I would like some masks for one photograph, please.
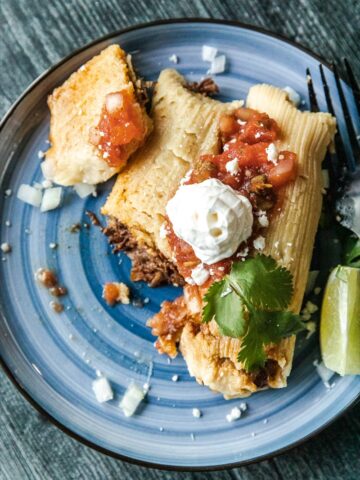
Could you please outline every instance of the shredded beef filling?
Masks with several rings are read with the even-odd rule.
[[[127,227],[116,219],[111,218],[108,223],[107,227],[103,229],[103,233],[108,236],[109,241],[113,246],[113,252],[116,253],[120,251],[125,251],[132,260],[131,281],[145,281],[152,287],[156,287],[163,284],[171,284],[179,286],[184,285],[184,280],[175,267],[162,253],[157,250],[146,247],[139,246],[136,240],[131,235]]]
[[[270,379],[274,379],[276,377],[278,369],[280,368],[278,364],[275,360],[269,359],[266,362],[265,367],[260,369],[257,373],[251,374],[252,380],[258,388],[263,388],[267,386]]]
[[[219,92],[219,88],[217,84],[215,83],[213,79],[209,78],[206,78],[199,82],[188,82],[185,86],[187,89],[195,93],[200,93],[206,96],[213,96],[218,94]]]

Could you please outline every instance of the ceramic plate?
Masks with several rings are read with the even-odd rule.
[[[250,86],[261,81],[282,87],[289,85],[300,93],[307,107],[305,68],[311,67],[315,84],[319,85],[318,58],[295,45],[265,32],[237,24],[202,21],[170,21],[131,28],[100,40],[70,56],[37,80],[13,107],[3,122],[0,135],[1,189],[0,215],[1,241],[12,244],[12,251],[0,263],[0,351],[6,370],[29,399],[58,425],[77,438],[107,453],[147,465],[171,468],[201,469],[223,468],[261,459],[293,446],[322,428],[352,404],[360,394],[360,377],[333,378],[331,389],[327,389],[315,371],[313,361],[319,357],[316,335],[308,340],[300,339],[287,389],[261,392],[248,399],[248,410],[239,421],[228,423],[225,417],[240,400],[228,401],[200,386],[190,377],[181,355],[173,361],[157,354],[153,345],[155,339],[145,325],[147,319],[156,312],[164,299],[173,299],[181,293],[180,289],[167,287],[152,289],[143,284],[131,284],[129,277],[130,262],[124,254],[113,255],[99,228],[83,226],[89,222],[85,210],[99,211],[113,183],[100,186],[97,196],[81,200],[71,189],[67,189],[63,207],[45,214],[17,200],[16,193],[20,184],[42,181],[38,152],[48,149],[49,114],[46,103],[47,95],[81,65],[111,43],[119,43],[127,52],[131,52],[139,72],[148,79],[156,79],[163,68],[174,66],[168,58],[174,53],[180,58],[176,68],[191,80],[198,80],[207,73],[208,65],[201,60],[202,44],[213,45],[227,57],[226,73],[216,76],[223,99],[245,98]],[[34,271],[45,266],[54,269],[70,294],[64,299],[65,311],[61,314],[55,314],[49,306],[50,296],[34,282]],[[142,407],[133,418],[125,418],[117,403],[132,380],[142,385],[151,373],[151,389]],[[115,279],[131,285],[135,304],[110,308],[102,301],[102,284]],[[105,404],[97,403],[91,388],[97,369],[107,375],[116,393],[115,399]],[[202,418],[191,416],[194,406],[202,410]],[[70,233],[70,227],[79,222],[83,227],[76,233]],[[335,88],[331,72],[326,68],[330,87]],[[326,267],[327,251],[324,260],[321,256],[315,260]],[[355,110],[349,89],[344,85],[351,106]],[[320,106],[325,109],[324,97],[319,95]],[[50,249],[51,242],[59,244],[57,249]],[[12,189],[12,195],[4,197],[7,189]],[[177,382],[172,381],[173,374],[180,376]],[[339,115],[340,130],[345,126]],[[338,97],[333,95],[338,109]]]

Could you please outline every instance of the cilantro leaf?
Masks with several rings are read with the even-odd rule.
[[[284,310],[290,303],[293,293],[292,275],[288,270],[278,265],[275,260],[271,257],[260,254],[243,262],[234,262],[230,274],[231,285],[244,299],[247,304],[250,304],[260,310],[273,311],[277,311]]]
[[[281,312],[266,312],[253,310],[251,313],[251,319],[248,324],[248,329],[242,341],[241,349],[238,355],[238,361],[243,362],[245,370],[252,371],[264,366],[266,359],[265,346],[271,343],[277,343],[282,339],[297,333],[305,328],[304,327],[299,316],[289,311]]]
[[[208,290],[204,297],[203,322],[208,322],[214,319],[218,325],[221,334],[227,336],[235,338],[242,338],[241,349],[238,355],[238,360],[242,362],[246,371],[253,371],[264,366],[267,358],[265,347],[272,343],[277,343],[283,338],[297,333],[304,328],[299,316],[289,311],[284,311],[290,303],[293,292],[292,276],[290,272],[277,264],[273,258],[263,255],[256,256],[243,262],[234,262],[230,274],[225,276],[222,280],[214,283]]]
[[[206,304],[203,309],[203,321],[207,323],[214,318],[218,325],[221,334],[229,337],[238,338],[244,334],[245,328],[245,314],[244,305],[241,298],[233,291],[229,283],[229,279],[226,276],[224,279],[211,285],[204,297]]]

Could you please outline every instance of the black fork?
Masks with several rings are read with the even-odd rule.
[[[356,133],[355,127],[352,119],[349,110],[340,80],[337,67],[333,63],[332,68],[336,86],[347,131],[351,151],[351,155],[348,155],[344,146],[344,142],[338,129],[334,139],[335,154],[327,153],[324,163],[324,167],[328,169],[330,181],[329,194],[329,202],[333,206],[336,213],[336,219],[344,226],[360,237],[360,137]],[[348,81],[352,89],[353,96],[359,118],[360,118],[360,89],[349,63],[345,58],[344,62],[347,73]],[[328,111],[336,118],[336,113],[334,108],[330,90],[328,85],[323,66],[319,64],[320,74]],[[318,112],[319,108],[314,86],[310,71],[307,69],[306,73],[307,77],[308,91],[311,111]]]

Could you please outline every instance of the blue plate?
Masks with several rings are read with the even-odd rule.
[[[143,284],[131,284],[129,277],[129,261],[125,255],[112,255],[106,240],[97,227],[83,228],[77,233],[70,233],[71,224],[89,222],[84,211],[91,210],[98,213],[111,186],[111,182],[99,188],[99,197],[82,200],[68,188],[62,208],[45,214],[17,200],[16,193],[20,184],[41,181],[39,150],[46,150],[49,120],[46,98],[53,88],[61,83],[77,68],[111,43],[119,43],[128,52],[132,52],[136,66],[146,79],[156,79],[161,69],[174,66],[168,59],[174,53],[180,58],[177,68],[191,80],[197,80],[207,73],[208,65],[201,60],[202,44],[214,45],[227,57],[227,72],[216,77],[224,99],[245,98],[250,85],[266,82],[283,87],[290,84],[307,103],[305,68],[311,67],[315,83],[319,84],[318,67],[319,59],[298,46],[254,28],[223,22],[193,21],[170,21],[131,28],[98,41],[67,58],[36,81],[13,107],[2,124],[0,136],[1,188],[0,216],[1,242],[10,242],[13,251],[0,261],[0,351],[6,370],[27,397],[59,426],[80,440],[107,453],[147,465],[188,469],[223,468],[257,460],[289,448],[318,431],[354,403],[360,393],[360,377],[335,378],[332,389],[327,390],[314,369],[313,362],[319,355],[316,338],[299,342],[288,389],[261,392],[248,399],[248,411],[239,421],[229,424],[224,417],[239,401],[227,401],[191,380],[181,356],[172,361],[157,354],[153,346],[154,339],[145,324],[147,319],[158,311],[161,301],[179,296],[180,290],[168,287],[152,289]],[[69,290],[63,314],[55,314],[49,306],[50,296],[34,280],[34,271],[45,266],[55,269],[61,281]],[[131,381],[143,384],[152,369],[151,389],[140,411],[133,418],[125,419],[117,403]],[[121,280],[131,285],[135,297],[145,302],[143,308],[135,305],[108,308],[101,297],[103,283],[112,280]],[[91,388],[97,368],[110,379],[116,394],[115,399],[105,404],[97,404]],[[200,420],[192,416],[192,407],[200,408],[203,414]],[[348,86],[343,85],[351,106],[355,110]],[[330,71],[326,68],[331,89],[334,85]],[[5,199],[4,191],[11,188],[13,194]],[[324,97],[319,95],[320,106],[325,109]],[[55,251],[48,246],[55,241],[59,246]],[[343,118],[339,117],[340,130],[344,129]],[[339,111],[338,96],[334,95],[335,105]],[[174,374],[180,375],[177,382],[171,381]],[[6,226],[7,219],[13,223],[11,227]]]

